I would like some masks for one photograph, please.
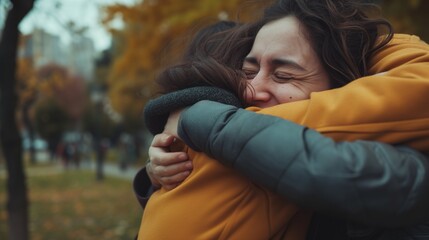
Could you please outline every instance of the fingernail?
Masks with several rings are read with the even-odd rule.
[[[187,160],[187,155],[185,154],[180,154],[179,156],[179,160],[183,160],[181,161]]]

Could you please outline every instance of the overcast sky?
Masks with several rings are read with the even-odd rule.
[[[93,39],[96,50],[102,50],[107,48],[110,44],[110,37],[101,24],[101,11],[99,7],[116,3],[123,3],[129,5],[134,4],[140,0],[36,0],[35,7],[23,21],[20,26],[20,30],[24,33],[30,33],[34,27],[44,28],[46,31],[60,36],[64,43],[69,42],[69,35],[63,26],[66,22],[74,21],[77,27],[89,27],[85,35]]]

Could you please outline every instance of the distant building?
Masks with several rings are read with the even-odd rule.
[[[69,48],[70,49],[69,60],[69,65],[72,71],[87,80],[92,80],[94,72],[95,64],[95,50],[93,42],[90,38],[82,36],[76,36],[72,41]]]
[[[49,64],[55,64],[63,66],[68,69],[72,74],[77,75],[87,80],[92,80],[93,76],[95,61],[95,51],[93,43],[91,39],[80,35],[73,36],[71,43],[66,45],[61,41],[60,37],[47,32],[40,28],[36,28],[29,34],[22,37],[20,47],[18,51],[18,56],[32,59],[36,69]]]
[[[35,68],[38,68],[48,64],[54,63],[60,65],[67,66],[67,62],[64,58],[65,52],[63,46],[61,45],[61,41],[59,37],[52,34],[46,32],[42,29],[37,28],[33,30],[33,33],[27,36],[27,40],[24,44],[25,47],[21,53],[23,57],[32,57],[34,64]]]

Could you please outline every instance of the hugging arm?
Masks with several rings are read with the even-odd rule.
[[[429,207],[427,203],[429,199],[429,165],[425,157],[412,149],[404,147],[394,147],[382,143],[365,141],[337,142],[310,129],[276,117],[258,114],[238,108],[209,101],[202,101],[184,111],[181,115],[178,130],[179,136],[193,149],[204,152],[218,160],[238,170],[256,182],[276,192],[301,205],[323,213],[379,226],[395,227],[407,225],[425,220]]]

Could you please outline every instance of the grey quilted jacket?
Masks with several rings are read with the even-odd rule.
[[[393,146],[377,142],[366,141],[336,142],[310,129],[276,117],[258,114],[236,107],[209,101],[202,101],[190,107],[182,113],[178,130],[180,136],[193,150],[202,151],[225,164],[230,166],[249,177],[254,181],[303,206],[324,214],[380,227],[405,227],[428,220],[429,216],[429,162],[425,156],[409,148],[402,146]],[[426,226],[422,233],[425,237],[416,239],[429,239],[429,230]]]

